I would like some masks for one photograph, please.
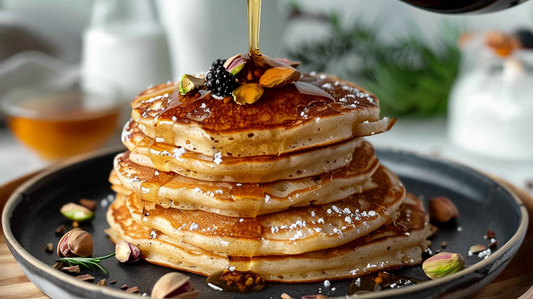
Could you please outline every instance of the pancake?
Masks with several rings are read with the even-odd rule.
[[[376,187],[375,183],[369,179],[376,170],[379,164],[372,147],[369,143],[363,142],[353,153],[354,158],[347,166],[337,170],[317,176],[259,184],[253,183],[214,182],[197,180],[172,173],[163,172],[152,168],[138,165],[130,160],[130,153],[119,154],[115,159],[113,172],[109,180],[116,185],[122,185],[125,190],[119,192],[126,194],[134,191],[142,200],[157,204],[165,208],[192,209],[198,209],[227,216],[240,217],[254,217],[258,215],[280,211],[293,206],[318,205],[335,202],[354,194]]]
[[[142,200],[134,192],[128,196],[127,205],[133,218],[140,224],[161,231],[174,239],[182,241],[209,251],[224,253],[231,256],[242,256],[296,254],[342,245],[366,234],[393,220],[396,216],[397,209],[405,195],[405,189],[397,177],[381,165],[371,177],[378,187],[333,203],[317,206],[293,208],[279,212],[262,215],[252,218],[229,217],[198,210],[165,209],[156,205],[150,210],[145,210]]]
[[[231,101],[216,100],[206,95],[205,91],[183,95],[179,94],[179,82],[171,82],[154,86],[146,90],[133,99],[131,116],[143,133],[160,143],[166,143],[208,156],[237,157],[269,155],[278,155],[289,152],[336,143],[356,137],[367,136],[387,131],[396,120],[387,118],[379,119],[379,107],[377,98],[363,89],[355,85],[324,74],[304,75],[296,82],[280,88],[266,88],[260,99],[252,105],[241,105]]]
[[[125,196],[119,195],[111,205],[107,213],[107,219],[111,228],[106,231],[115,243],[124,240],[137,245],[142,251],[142,257],[152,263],[206,276],[234,265],[237,270],[251,270],[259,274],[267,281],[290,282],[295,283],[354,278],[372,272],[397,268],[403,266],[413,266],[422,262],[422,251],[426,248],[424,242],[429,234],[428,220],[422,204],[417,198],[409,194],[399,208],[398,218],[392,223],[383,226],[367,235],[338,247],[296,255],[259,256],[243,259],[230,257],[201,249],[172,238],[158,231],[140,225],[133,220],[125,203]]]
[[[362,138],[355,138],[329,146],[315,148],[277,156],[261,156],[241,158],[231,157],[215,157],[187,151],[180,147],[156,142],[141,132],[132,120],[124,128],[122,136],[123,142],[132,153],[129,158],[137,164],[158,169],[160,171],[171,171],[181,175],[203,180],[248,183],[259,183],[313,176],[332,171],[348,164],[352,159],[356,147],[360,145],[363,140]]]

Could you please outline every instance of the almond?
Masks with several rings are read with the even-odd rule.
[[[429,212],[431,220],[438,222],[443,223],[447,222],[453,219],[457,219],[459,216],[459,212],[457,208],[453,202],[448,198],[444,196],[440,196],[438,197],[430,198],[428,205]]]
[[[259,83],[262,87],[267,88],[279,88],[296,81],[300,78],[301,74],[292,67],[275,67],[267,70],[265,72],[260,78]]]

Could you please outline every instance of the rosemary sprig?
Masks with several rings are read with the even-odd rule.
[[[89,258],[91,257],[66,257],[57,259],[54,261],[59,262],[68,263],[69,266],[78,265],[92,270],[96,268],[95,267],[100,269],[109,276],[109,272],[104,268],[100,265],[101,260],[102,260],[115,256],[116,253],[111,253],[111,254],[101,257]]]

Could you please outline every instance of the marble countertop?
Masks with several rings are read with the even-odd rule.
[[[518,187],[523,189],[533,195],[533,190],[530,185],[533,184],[533,160],[505,160],[483,156],[463,150],[450,142],[447,136],[446,123],[445,118],[423,119],[417,119],[407,118],[398,120],[396,124],[389,132],[373,136],[367,138],[374,146],[378,147],[412,151],[420,154],[436,156],[461,163],[504,179]],[[0,128],[0,185],[21,176],[43,168],[51,164],[51,162],[43,160],[23,145],[5,128]],[[115,146],[120,143],[120,139],[117,135],[105,146]]]

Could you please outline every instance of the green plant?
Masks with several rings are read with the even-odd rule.
[[[310,17],[323,23],[329,34],[323,39],[298,45],[296,49],[288,50],[289,58],[302,62],[303,71],[328,72],[355,83],[375,94],[380,100],[382,115],[395,117],[403,115],[432,116],[446,113],[448,94],[459,68],[460,53],[456,43],[460,30],[451,26],[443,25],[442,36],[430,46],[421,33],[412,25],[407,36],[394,38],[391,42],[378,37],[383,34],[378,23],[367,24],[357,21],[348,26],[342,26],[339,17],[333,13],[326,15],[306,15],[298,6],[293,4],[291,17]]]

